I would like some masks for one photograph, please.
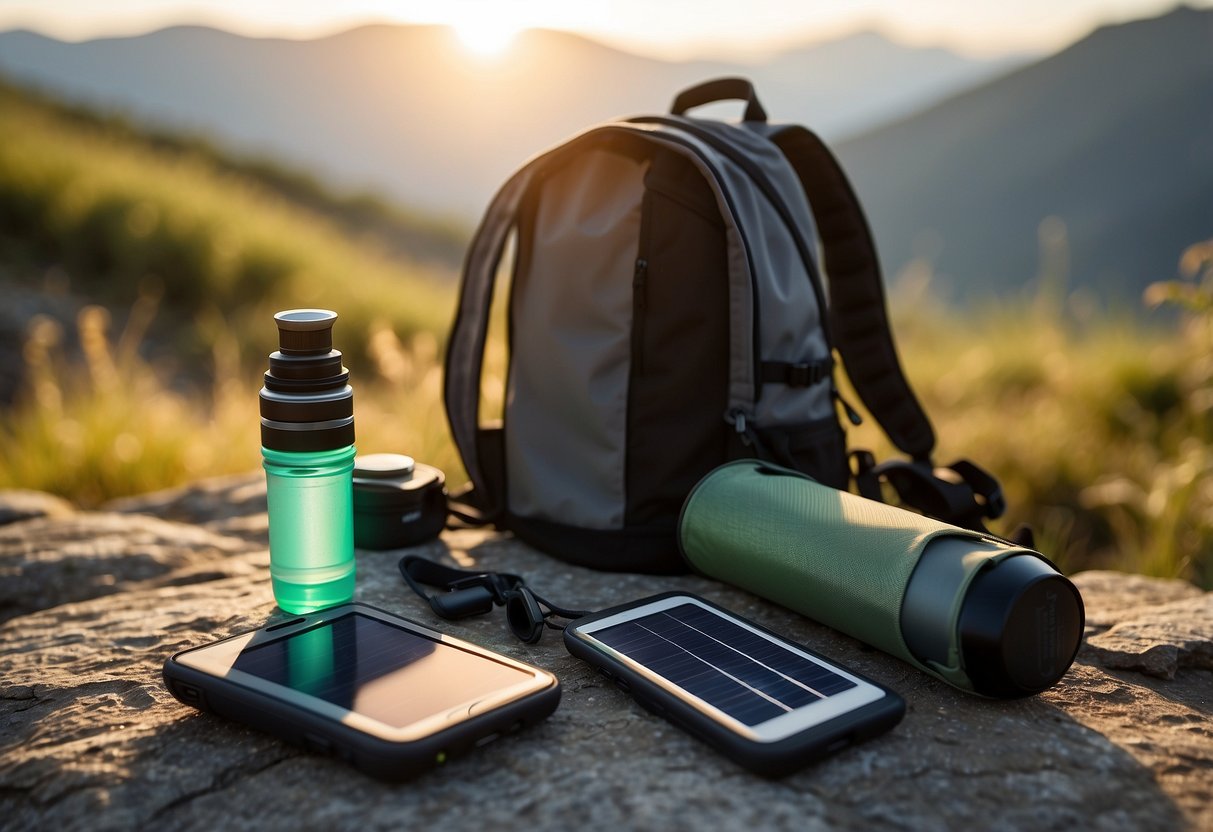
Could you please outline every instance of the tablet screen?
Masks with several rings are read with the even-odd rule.
[[[591,637],[747,726],[754,726],[856,687],[856,683],[758,633],[698,605],[686,603],[593,631]]]
[[[436,641],[362,614],[352,613],[281,639],[243,648],[236,657],[230,668],[314,697],[399,729],[460,705],[476,701],[514,685],[533,679],[531,673]]]

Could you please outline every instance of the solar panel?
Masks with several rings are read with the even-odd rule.
[[[854,682],[773,641],[697,605],[688,603],[592,632],[595,639],[748,726],[754,726],[791,711],[825,699],[856,686]]]

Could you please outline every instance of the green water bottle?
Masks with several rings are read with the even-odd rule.
[[[275,601],[284,611],[302,613],[353,600],[355,581],[352,496],[352,475],[356,451],[354,445],[353,396],[341,352],[332,348],[332,327],[338,316],[334,311],[301,308],[275,314],[280,348],[271,354],[260,397],[263,465],[267,475],[271,575]]]

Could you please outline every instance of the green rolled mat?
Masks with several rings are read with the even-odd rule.
[[[1076,589],[1036,552],[819,484],[806,475],[758,460],[739,460],[714,469],[688,495],[679,523],[679,539],[684,558],[695,570],[778,603],[891,654],[966,691],[996,696],[1026,695],[1048,687],[1068,669],[1082,634],[1082,605]],[[947,538],[967,545],[948,547],[947,564],[937,557],[915,587],[926,612],[905,619],[915,632],[903,633],[903,603],[917,566],[932,541]],[[940,646],[933,657],[906,644],[930,643],[933,638]],[[976,610],[965,599],[979,595],[983,599]],[[992,568],[1003,562],[1016,562],[1014,570]]]

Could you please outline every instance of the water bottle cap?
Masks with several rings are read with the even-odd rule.
[[[328,353],[332,348],[332,328],[338,316],[334,311],[321,309],[294,309],[276,313],[274,317],[279,331],[280,350],[286,354]]]

